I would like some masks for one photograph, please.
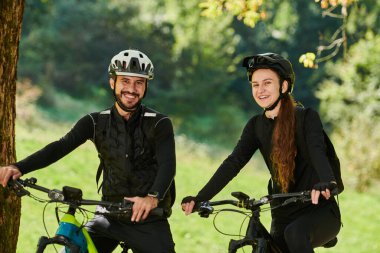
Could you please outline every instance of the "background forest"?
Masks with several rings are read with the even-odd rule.
[[[318,249],[317,252],[379,252],[380,246],[378,240],[380,157],[378,150],[380,139],[380,3],[376,0],[188,0],[105,0],[79,1],[27,0],[25,4],[21,43],[19,50],[17,96],[17,158],[21,159],[61,136],[83,115],[109,107],[114,102],[108,83],[107,69],[112,55],[129,48],[142,50],[151,58],[155,67],[155,78],[151,82],[144,103],[170,116],[175,126],[177,157],[177,199],[170,219],[177,252],[225,252],[229,238],[218,234],[213,227],[211,219],[203,220],[195,215],[185,218],[179,207],[180,199],[199,190],[235,144],[244,125],[251,116],[262,111],[252,102],[251,92],[241,62],[243,57],[257,53],[275,52],[291,59],[296,73],[294,97],[306,106],[316,108],[320,113],[325,127],[333,140],[342,164],[342,172],[346,190],[339,196],[344,226],[338,237],[340,242],[332,250]],[[95,149],[89,142],[54,165],[48,170],[40,170],[27,175],[36,177],[43,186],[60,188],[63,184],[81,188],[87,198],[98,198],[95,182],[95,173],[98,162]],[[266,194],[267,173],[262,162],[255,156],[244,171],[219,194],[217,198],[230,198],[229,192],[239,190],[256,197]],[[17,252],[32,252],[39,236],[45,234],[41,219],[42,206],[28,198],[22,201],[21,226]],[[242,222],[227,214],[221,223],[223,231],[236,233]],[[53,206],[44,215],[48,230],[53,234],[56,227]],[[315,52],[314,68],[306,68],[303,59],[314,60],[308,52]],[[268,211],[263,217],[269,225]]]
[[[216,12],[218,1],[184,0],[118,0],[68,1],[28,0],[25,9],[18,67],[18,93],[27,93],[30,87],[38,90],[32,96],[48,118],[58,122],[75,122],[80,116],[110,106],[112,98],[108,84],[107,69],[111,57],[121,50],[130,48],[139,49],[149,55],[155,66],[155,78],[150,84],[145,104],[169,115],[173,120],[177,134],[183,134],[197,141],[210,144],[221,149],[230,149],[236,141],[243,126],[249,117],[260,111],[252,100],[250,89],[240,62],[244,56],[265,52],[276,52],[288,57],[293,63],[296,74],[295,98],[304,104],[319,109],[326,127],[333,137],[345,170],[350,173],[350,184],[363,191],[373,178],[380,178],[380,158],[377,148],[380,138],[380,120],[380,87],[379,52],[380,6],[376,0],[344,1],[296,1],[290,0],[244,1],[224,1],[234,3],[245,2],[253,6],[252,22],[248,24],[232,11],[222,11],[220,15],[203,16],[205,10]],[[318,68],[306,68],[297,60],[307,52],[315,52],[318,46],[331,43],[338,32],[343,32],[347,39],[332,58],[318,64]],[[347,3],[347,19],[335,18],[342,12],[341,3]],[[327,7],[333,15],[324,15]],[[17,112],[22,115],[22,106]]]

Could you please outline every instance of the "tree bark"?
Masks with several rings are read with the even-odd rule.
[[[6,165],[16,160],[15,147],[15,123],[16,111],[15,107],[18,52],[24,8],[24,0],[1,0],[0,5],[0,100],[0,165]],[[16,253],[20,219],[21,201],[14,193],[0,186],[0,253]]]

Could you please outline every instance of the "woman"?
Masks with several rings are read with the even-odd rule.
[[[305,137],[301,136],[302,131],[296,128],[297,110],[303,110],[296,105],[291,93],[294,85],[295,77],[291,63],[286,59],[277,54],[267,53],[244,58],[243,66],[247,68],[247,75],[252,87],[252,95],[257,104],[264,109],[264,113],[253,117],[248,121],[236,146],[233,151],[224,161],[210,180],[195,197],[189,196],[183,199],[182,208],[186,215],[190,214],[196,202],[210,200],[245,166],[255,152],[259,149],[271,174],[271,179],[268,186],[269,193],[292,192],[311,190],[312,201],[308,203],[296,203],[272,210],[271,234],[276,242],[284,252],[299,253],[311,253],[315,247],[322,246],[335,238],[341,228],[340,213],[337,203],[330,193],[336,188],[336,181],[326,155],[321,121],[317,112],[310,109],[305,116],[304,131]],[[302,148],[302,138],[306,138],[307,148]]]

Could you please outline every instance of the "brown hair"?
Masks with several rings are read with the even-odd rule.
[[[289,184],[294,181],[295,158],[297,153],[297,150],[295,138],[295,128],[296,124],[295,113],[295,106],[296,104],[293,97],[288,92],[281,101],[281,105],[276,121],[272,137],[272,150],[271,157],[272,164],[275,169],[275,181],[281,188],[282,192],[288,192]]]

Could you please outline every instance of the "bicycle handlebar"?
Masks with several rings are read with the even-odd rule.
[[[230,194],[239,200],[226,199],[228,200],[210,201],[204,201],[196,204],[194,208],[194,212],[198,212],[201,217],[207,218],[210,214],[214,212],[214,206],[227,205],[231,205],[253,211],[259,210],[262,205],[268,204],[274,200],[281,199],[286,199],[280,204],[283,206],[296,202],[303,202],[310,201],[311,197],[311,191],[305,191],[301,192],[289,193],[284,193],[268,195],[264,196],[257,200],[253,198],[252,199],[244,193],[240,192],[233,192]]]
[[[101,214],[105,215],[110,214],[128,214],[132,213],[133,202],[125,200],[121,202],[114,202],[99,200],[82,199],[82,193],[81,189],[71,187],[67,186],[64,186],[62,191],[55,189],[49,189],[36,184],[38,179],[34,178],[29,178],[24,180],[20,179],[15,180],[11,180],[8,182],[8,186],[15,191],[17,196],[21,197],[25,196],[29,196],[32,194],[24,188],[27,187],[32,188],[39,191],[47,193],[48,197],[51,202],[57,202],[77,207],[84,205],[100,205],[109,208],[115,208],[110,212],[107,208],[107,212],[96,211],[95,214]],[[161,216],[165,216],[167,211],[163,208],[155,208],[150,211],[149,215]]]

